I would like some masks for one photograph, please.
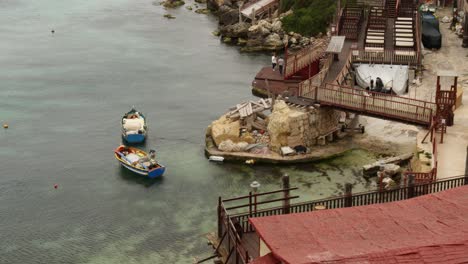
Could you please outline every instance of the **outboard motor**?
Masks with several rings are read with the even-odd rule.
[[[149,155],[151,159],[155,159],[156,158],[156,154],[155,150],[150,150],[149,153]]]

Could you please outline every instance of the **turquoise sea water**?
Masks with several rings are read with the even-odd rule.
[[[290,174],[291,185],[300,187],[301,200],[326,197],[342,192],[345,182],[355,183],[355,191],[362,191],[372,186],[360,177],[360,166],[374,158],[370,154],[357,150],[343,157],[318,164],[282,167],[260,165],[251,167],[238,164],[212,164],[203,157],[205,127],[235,103],[251,98],[249,84],[256,71],[269,62],[269,56],[239,53],[236,48],[223,45],[211,33],[216,27],[215,18],[199,15],[182,8],[170,12],[177,17],[174,21],[163,18],[166,11],[149,0],[42,0],[1,0],[0,5],[0,122],[8,122],[11,128],[0,131],[0,263],[191,263],[194,256],[207,256],[211,253],[202,235],[216,229],[216,202],[219,195],[226,197],[245,194],[252,180],[260,181],[262,191],[278,189],[282,173]],[[133,105],[147,114],[149,121],[149,137],[144,149],[156,148],[161,162],[168,167],[164,178],[154,181],[145,180],[121,168],[113,158],[113,149],[121,143],[119,119]]]

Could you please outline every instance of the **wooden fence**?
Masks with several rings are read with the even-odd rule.
[[[351,51],[352,61],[355,63],[385,64],[394,64],[409,65],[414,66],[418,65],[419,56],[417,51],[403,50],[391,50],[377,51],[373,51],[362,49],[354,49]]]
[[[339,85],[342,85],[346,78],[352,67],[352,57],[350,53],[342,69],[337,75],[334,82],[335,83]]]
[[[286,58],[284,71],[284,75],[285,79],[289,78],[298,72],[311,64],[322,56],[325,50],[326,46],[326,41],[320,41],[311,45],[294,54],[290,54],[286,53]]]
[[[296,187],[291,188],[286,188],[270,192],[258,193],[249,192],[250,195],[227,199],[222,199],[219,196],[218,205],[218,232],[219,244],[216,250],[218,252],[224,249],[226,254],[224,261],[226,263],[240,263],[245,264],[249,262],[251,256],[243,243],[242,236],[243,232],[243,223],[239,223],[239,219],[231,217],[230,213],[238,211],[240,209],[243,213],[247,208],[247,214],[252,215],[257,211],[257,207],[268,204],[279,202],[288,202],[292,199],[298,198],[300,196],[289,196],[290,191],[299,189]],[[260,198],[282,193],[284,198],[272,199],[264,201],[256,201]],[[225,203],[234,203],[234,205],[228,207]]]
[[[324,63],[319,73],[318,73],[309,79],[308,79],[304,81],[299,84],[299,94],[300,96],[309,98],[316,99],[316,93],[318,88],[320,87],[327,76],[330,67],[333,62],[333,56],[332,54],[328,54]]]
[[[225,210],[224,216],[237,223],[239,232],[247,233],[255,231],[247,219],[252,217],[260,217],[285,214],[290,213],[297,213],[310,212],[318,209],[319,207],[327,209],[334,209],[347,207],[360,206],[375,204],[398,201],[404,200],[419,196],[438,192],[462,186],[468,184],[468,176],[467,175],[435,181],[422,184],[413,184],[395,189],[387,190],[378,190],[353,194],[351,193],[345,195],[324,199],[298,203],[290,204],[287,206],[280,206],[263,209],[232,214],[228,214],[229,210]],[[225,207],[224,203],[220,200],[218,207],[223,208]],[[218,226],[224,224],[218,218]],[[223,234],[219,233],[220,237]],[[282,192],[281,190],[276,192]]]
[[[407,181],[408,177],[408,176],[413,175],[415,178],[415,182],[419,184],[423,183],[427,183],[435,181],[437,178],[438,159],[437,154],[438,156],[438,151],[437,140],[435,134],[436,130],[437,130],[435,125],[432,125],[430,129],[431,138],[430,138],[432,146],[432,160],[431,167],[430,171],[426,172],[420,172],[408,171],[404,173],[405,181]],[[435,118],[433,118],[433,122],[435,122]]]
[[[432,116],[435,111],[435,104],[433,103],[402,97],[373,92],[369,92],[364,90],[345,86],[341,86],[328,83],[318,89],[317,100],[320,104],[332,106],[345,110],[352,111],[375,116],[429,126],[431,123]]]

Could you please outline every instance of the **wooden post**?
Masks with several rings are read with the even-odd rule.
[[[288,174],[284,174],[282,177],[282,185],[284,192],[283,210],[283,214],[289,214],[290,212],[290,200],[288,199],[290,196],[290,190],[289,192],[290,185],[289,178]]]
[[[345,186],[345,203],[345,207],[352,207],[352,184],[348,183]]]
[[[249,192],[249,216],[252,217],[252,192]]]
[[[219,239],[222,235],[222,221],[223,221],[221,216],[222,212],[222,201],[220,196],[219,195],[218,202],[218,206],[217,210],[218,218],[218,237]]]
[[[468,145],[467,148],[467,153],[466,160],[465,169],[465,173],[464,184],[467,185],[468,185]]]
[[[409,174],[408,177],[408,186],[407,199],[413,198],[414,196],[414,184],[415,176],[413,174]]]
[[[468,48],[468,12],[465,12],[464,26],[464,30],[463,37],[462,47],[467,48]]]
[[[240,2],[239,3],[239,23],[243,22],[242,21],[242,17],[241,8],[243,5],[243,1],[242,1]]]

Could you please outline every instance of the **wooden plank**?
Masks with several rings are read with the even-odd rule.
[[[414,19],[411,17],[397,17],[397,20],[402,21],[411,21]]]
[[[411,33],[414,31],[411,29],[407,29],[397,28],[396,27],[395,32],[402,33]]]
[[[375,44],[384,44],[384,39],[380,40],[378,40],[366,39],[366,43]]]
[[[373,40],[383,40],[385,39],[384,36],[367,36],[366,39]]]
[[[383,32],[367,32],[367,35],[370,36],[370,35],[375,36],[383,36],[386,34]]]
[[[399,38],[397,37],[413,37],[413,34],[407,33],[396,33],[395,36],[395,37]]]
[[[411,29],[414,27],[411,25],[395,25],[395,28],[398,29]]]
[[[395,46],[406,47],[413,47],[414,45],[414,43],[412,42],[408,42],[396,41]]]
[[[406,42],[414,42],[414,39],[412,38],[406,38],[399,37],[395,38],[396,41],[399,42],[397,41]]]

